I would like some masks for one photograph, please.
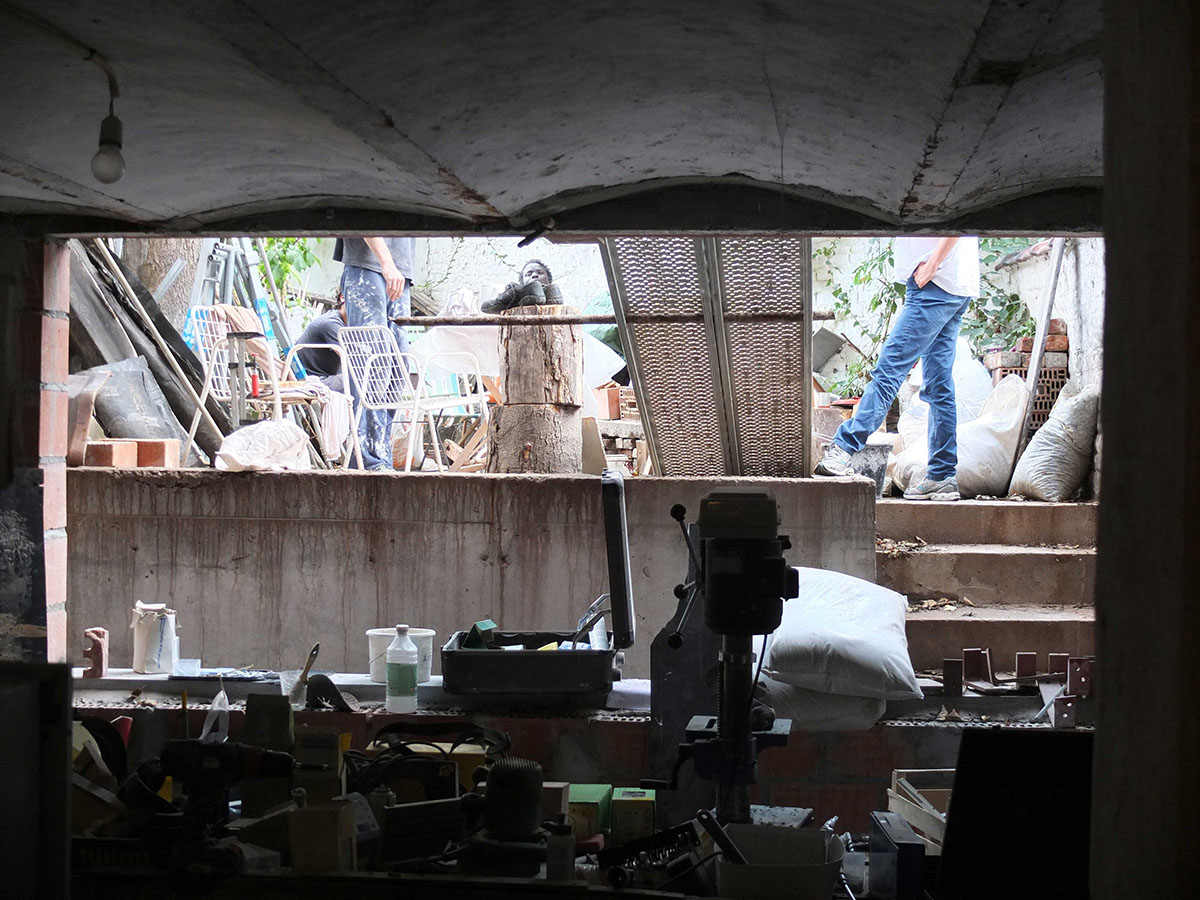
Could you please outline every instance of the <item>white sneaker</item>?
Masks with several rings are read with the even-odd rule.
[[[926,478],[917,484],[909,487],[904,493],[904,498],[912,500],[923,500],[956,501],[961,498],[957,486],[956,480],[953,476],[947,479],[937,481]]]
[[[823,457],[818,463],[814,470],[814,474],[822,476],[846,476],[854,474],[855,470],[851,466],[852,455],[832,441],[828,446]]]

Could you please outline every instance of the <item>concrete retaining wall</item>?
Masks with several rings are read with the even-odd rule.
[[[72,469],[68,476],[69,643],[73,657],[79,656],[83,627],[108,627],[113,665],[128,665],[132,654],[128,615],[135,599],[167,602],[179,611],[183,656],[202,658],[206,665],[298,667],[314,640],[322,643],[318,668],[367,671],[366,628],[403,622],[437,629],[440,639],[484,616],[509,629],[569,628],[589,601],[607,589],[598,478],[563,476],[308,473],[252,474]],[[671,589],[686,573],[684,543],[667,510],[679,501],[695,516],[700,498],[715,488],[769,489],[781,504],[782,531],[794,542],[787,558],[795,564],[827,567],[873,580],[875,519],[871,485],[854,480],[686,479],[652,478],[626,482],[638,640],[626,658],[629,677],[648,677],[650,640],[676,608]]]

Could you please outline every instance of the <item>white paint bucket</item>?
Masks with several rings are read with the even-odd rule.
[[[386,683],[386,654],[387,648],[396,635],[395,626],[386,628],[376,628],[367,630],[370,678],[373,682]],[[418,661],[418,683],[430,681],[432,671],[433,640],[437,632],[432,629],[410,627],[408,634],[417,647],[419,656]]]

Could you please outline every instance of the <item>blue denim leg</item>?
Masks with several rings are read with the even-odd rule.
[[[349,265],[344,267],[341,285],[346,308],[348,326],[388,325],[386,284],[381,274],[371,270]],[[380,467],[393,468],[390,436],[394,410],[364,410],[359,423],[359,438],[362,451],[364,468],[369,469]],[[359,395],[351,379],[351,392],[357,404]]]
[[[403,316],[406,317],[411,315],[411,280],[406,280],[404,289],[398,298],[388,301],[387,308],[387,314],[389,319]],[[391,329],[401,353],[409,353],[409,346],[407,328],[392,324]]]
[[[969,298],[951,294],[931,283],[920,289],[910,277],[907,283],[905,303],[885,343],[876,366],[852,418],[842,423],[833,440],[848,453],[856,453],[865,446],[867,438],[883,423],[904,379],[918,359],[925,357],[934,343],[948,334],[949,366],[953,363],[955,341]],[[935,378],[941,378],[943,368],[941,355],[946,351],[939,341],[939,360],[934,362]],[[956,446],[952,435],[949,440],[950,470],[952,474],[956,461]],[[954,397],[952,380],[944,384],[950,399],[950,412],[954,416]],[[928,359],[925,364],[926,386],[930,381]],[[943,451],[942,464],[947,460]]]
[[[952,373],[957,341],[962,318],[970,300],[965,299],[960,308],[935,337],[923,356],[923,384],[919,394],[930,406],[928,422],[928,462],[927,477],[932,480],[943,480],[956,475],[957,455],[957,407]]]

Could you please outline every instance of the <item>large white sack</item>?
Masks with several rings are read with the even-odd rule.
[[[975,358],[967,340],[960,337],[956,344],[956,353],[952,371],[957,412],[957,421],[960,426],[978,416],[992,389],[991,375],[983,364]],[[923,384],[923,360],[919,360],[908,375],[899,392],[901,411],[899,430],[908,446],[912,438],[919,438],[926,435],[929,405],[918,393]]]
[[[1091,464],[1096,434],[1099,403],[1099,390],[1093,387],[1078,391],[1070,381],[1056,401],[1047,421],[1034,435],[1015,468],[1009,492],[1036,500],[1058,502],[1071,498],[1081,485]]]
[[[905,699],[922,697],[908,654],[905,626],[906,597],[863,579],[828,570],[799,567],[799,594],[784,604],[782,622],[771,638],[763,664],[763,671],[777,681],[818,692],[860,698]]]
[[[1004,496],[1007,492],[1028,398],[1028,390],[1021,376],[1013,374],[1007,376],[993,388],[978,417],[965,424],[960,424],[957,430],[958,455],[957,480],[959,491],[963,496]],[[894,482],[902,491],[926,478],[928,459],[927,439],[923,439],[911,445],[907,443],[890,471]]]
[[[288,420],[262,421],[239,428],[224,438],[217,453],[216,468],[229,471],[300,469],[311,469],[308,451],[308,437],[300,427]]]
[[[882,699],[839,695],[814,691],[784,683],[763,674],[759,683],[767,692],[768,701],[778,717],[792,720],[792,730],[817,732],[865,730],[873,726],[886,712],[887,701]]]

